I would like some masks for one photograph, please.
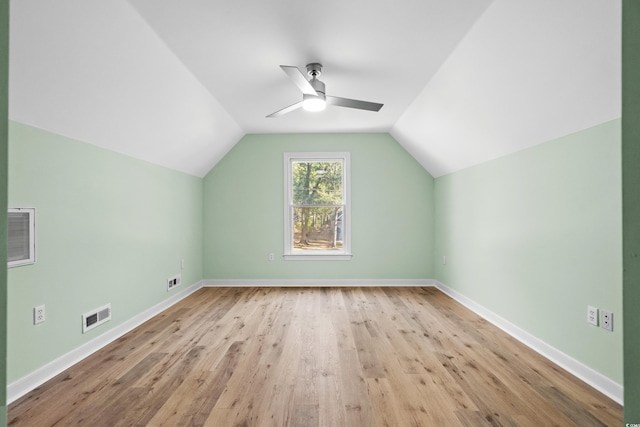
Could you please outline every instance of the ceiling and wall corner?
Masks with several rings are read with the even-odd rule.
[[[10,119],[189,174],[202,177],[224,156],[243,135],[243,131],[221,105],[166,46],[125,1],[93,2],[65,0],[59,2],[23,1],[11,1],[10,92]]]
[[[437,177],[620,117],[620,0],[492,0],[385,2],[327,0],[321,4],[304,1],[224,1],[114,0],[109,2],[12,0],[11,9],[10,114],[13,120],[196,176],[204,176],[245,134],[260,133],[389,132],[428,172]],[[264,116],[300,100],[302,96],[278,65],[304,66],[309,62],[321,62],[328,95],[385,103],[379,114],[332,106],[320,114],[296,111],[276,120]]]
[[[617,1],[588,0],[584,1],[552,1],[507,0],[494,2],[473,27],[394,126],[391,133],[435,178],[618,118],[621,114],[621,3]]]

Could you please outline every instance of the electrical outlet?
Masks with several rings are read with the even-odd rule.
[[[45,321],[45,305],[41,305],[34,308],[34,325],[42,323]]]
[[[185,263],[184,259],[181,259],[180,264],[180,268],[183,269],[185,268]]]
[[[268,260],[270,261],[274,261],[274,253],[269,253],[268,256]]]
[[[598,308],[592,306],[588,306],[587,313],[587,322],[593,325],[598,326]]]
[[[446,265],[446,256],[443,255],[442,258],[442,264],[445,265]]]
[[[613,331],[613,312],[602,310],[601,311],[601,327],[609,331]]]

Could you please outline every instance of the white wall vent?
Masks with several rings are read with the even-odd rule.
[[[181,283],[181,274],[179,274],[175,276],[168,279],[167,284],[167,290],[170,290],[175,287],[180,285]]]
[[[90,330],[102,324],[111,319],[111,306],[112,305],[108,304],[104,306],[93,310],[89,312],[82,315],[83,333],[85,333]]]
[[[35,263],[35,208],[8,208],[7,229],[7,245],[8,267],[13,267]]]

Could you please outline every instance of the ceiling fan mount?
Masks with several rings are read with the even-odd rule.
[[[304,109],[308,111],[321,111],[325,109],[326,105],[331,105],[378,112],[383,104],[338,97],[327,96],[325,84],[317,78],[322,74],[322,64],[318,63],[310,63],[306,65],[307,75],[310,77],[309,81],[297,67],[280,65],[281,68],[301,91],[303,95],[303,100],[275,112],[265,117],[270,118],[279,117],[287,113],[302,107]]]
[[[307,74],[312,78],[317,78],[321,75],[322,71],[322,64],[318,63],[310,63],[306,65]]]

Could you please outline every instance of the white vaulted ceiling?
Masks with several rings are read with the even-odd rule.
[[[329,0],[322,2],[303,0],[182,0],[56,0],[11,0],[10,119],[197,176],[204,176],[245,133],[338,132],[390,132],[433,176],[441,176],[620,116],[620,62],[621,0],[401,0]],[[304,66],[309,62],[321,62],[328,95],[385,103],[379,113],[332,107],[319,114],[297,110],[274,120],[264,116],[300,100],[300,94],[278,65]]]

